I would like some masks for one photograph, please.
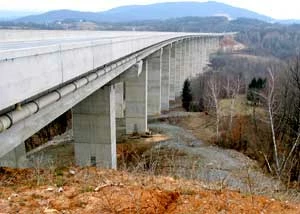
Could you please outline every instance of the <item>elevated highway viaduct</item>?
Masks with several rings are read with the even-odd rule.
[[[38,31],[0,30],[0,37],[0,166],[24,167],[26,156],[24,141],[70,109],[72,109],[72,119],[74,138],[75,158],[78,165],[95,165],[101,167],[116,168],[116,117],[124,117],[127,135],[136,131],[143,133],[147,131],[147,117],[169,109],[169,102],[180,96],[182,86],[185,79],[193,77],[202,72],[209,59],[209,55],[218,50],[220,39],[226,34],[206,33],[126,32],[74,31]]]

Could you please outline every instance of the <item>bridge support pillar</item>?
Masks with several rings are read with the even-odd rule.
[[[184,80],[185,82],[185,76],[186,72],[188,69],[188,65],[187,61],[188,63],[187,52],[187,48],[188,46],[187,39],[185,39],[182,44],[181,49],[182,49],[181,51],[181,55],[180,72],[180,76],[179,91],[179,95],[180,97],[182,91]]]
[[[125,95],[126,103],[125,116],[126,130],[126,134],[131,134],[135,132],[144,133],[148,131],[147,122],[147,108],[148,86],[148,74],[147,63],[142,63],[142,69],[141,73],[135,72],[131,75],[130,74],[126,77],[125,88]]]
[[[167,111],[169,110],[169,106],[170,88],[170,66],[171,50],[171,46],[166,46],[168,47],[163,48],[162,60],[161,77],[161,110],[163,111]]]
[[[149,56],[146,60],[146,62],[148,70],[148,115],[157,115],[161,113],[161,59],[162,51],[160,50]]]
[[[172,101],[176,100],[175,99],[175,81],[176,65],[176,59],[175,55],[176,43],[174,43],[171,45],[170,54],[170,86],[169,99]]]
[[[190,39],[186,39],[185,50],[185,65],[183,69],[183,77],[184,75],[182,84],[183,86],[183,82],[187,79],[190,79],[191,78],[192,66],[192,62],[191,58],[192,58],[191,52],[192,48],[191,49],[192,45],[192,40]]]
[[[190,39],[190,50],[189,48],[190,56],[190,69],[189,78],[192,78],[194,76],[195,64],[195,59],[194,61],[196,52],[195,49],[195,38],[191,38],[193,39]]]
[[[124,82],[119,82],[115,84],[115,92],[116,100],[115,98],[116,104],[116,118],[124,118],[125,103],[124,98]]]
[[[73,108],[73,126],[75,145],[75,154],[76,164],[83,166],[94,166],[108,168],[116,168],[116,132],[115,109],[115,90],[113,85],[105,86],[94,93]]]
[[[196,40],[196,56],[195,61],[196,65],[195,70],[195,75],[193,76],[196,76],[201,73],[201,53],[200,40],[198,37]]]
[[[203,44],[202,49],[202,65],[203,71],[204,69],[207,64],[207,55],[208,57],[207,52],[207,38],[203,38],[202,41],[202,46]]]
[[[183,63],[182,55],[183,47],[182,49],[183,43],[183,41],[181,41],[176,43],[175,52],[175,58],[176,62],[175,67],[175,96],[178,97],[180,96],[181,86],[180,78],[181,72],[180,73],[181,68],[181,64]]]
[[[193,39],[192,55],[192,60],[193,66],[192,73],[192,77],[195,77],[198,71],[197,72],[198,64],[198,42],[196,38]]]
[[[26,144],[22,143],[21,144],[11,151],[2,157],[0,159],[0,166],[4,167],[19,168],[24,168],[28,167],[28,162],[26,156],[26,152],[25,145]]]

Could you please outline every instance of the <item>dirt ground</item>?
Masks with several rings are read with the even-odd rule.
[[[193,180],[175,179],[170,177],[152,176],[141,174],[128,173],[124,171],[107,170],[92,168],[73,168],[75,167],[39,171],[33,170],[14,170],[6,168],[0,168],[0,213],[96,213],[162,213],[274,213],[300,213],[300,206],[289,202],[282,202],[260,196],[247,195],[227,190],[213,190],[205,189],[202,183]]]

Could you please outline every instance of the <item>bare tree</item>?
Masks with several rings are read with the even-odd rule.
[[[283,174],[286,170],[287,164],[292,158],[292,155],[299,144],[300,140],[300,130],[297,131],[296,138],[291,142],[292,147],[286,148],[286,147],[279,152],[279,148],[283,148],[284,140],[277,139],[280,134],[281,133],[277,133],[281,130],[276,129],[276,117],[278,117],[278,109],[280,105],[280,98],[278,93],[276,93],[276,80],[275,73],[272,68],[267,71],[269,75],[268,82],[268,86],[265,94],[259,94],[265,101],[266,108],[267,112],[268,123],[270,128],[271,133],[271,137],[273,152],[274,165],[272,165],[264,153],[264,157],[268,164],[270,171],[275,171],[276,175],[280,180],[282,178]]]
[[[278,177],[280,177],[279,170],[280,168],[278,151],[275,133],[274,122],[274,111],[275,93],[274,95],[275,87],[275,81],[274,74],[271,69],[268,70],[269,76],[269,82],[267,95],[265,98],[267,102],[267,107],[268,115],[271,131],[273,147],[274,151],[274,155],[276,167],[276,173]]]
[[[231,75],[230,76],[228,75],[226,79],[225,89],[227,98],[230,98],[230,109],[229,126],[229,130],[231,131],[232,129],[233,119],[235,111],[235,109],[236,99],[239,94],[241,85],[241,79],[239,76],[235,77]]]
[[[216,130],[217,142],[219,139],[220,135],[219,130],[221,115],[220,107],[219,102],[220,90],[221,86],[220,81],[217,76],[216,74],[212,73],[209,78],[207,84],[207,96],[211,107],[214,109],[216,118],[216,123],[215,121],[216,126]]]

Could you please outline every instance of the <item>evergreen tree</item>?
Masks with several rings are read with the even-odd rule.
[[[253,78],[249,85],[248,84],[248,89],[247,98],[248,100],[254,103],[254,105],[255,105],[260,102],[260,98],[259,95],[258,95],[261,90],[265,88],[266,84],[266,79],[258,78],[259,79]]]
[[[190,82],[187,78],[184,82],[182,93],[182,107],[187,111],[191,110],[190,109],[191,102],[192,100],[192,96]]]

